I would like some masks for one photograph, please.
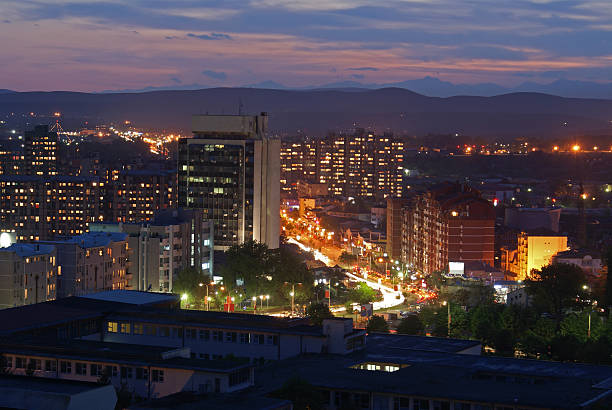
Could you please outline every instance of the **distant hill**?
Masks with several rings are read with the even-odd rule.
[[[331,130],[344,130],[355,126],[374,129],[380,133],[387,130],[414,135],[433,133],[454,133],[483,136],[540,136],[545,137],[587,134],[612,134],[612,100],[567,98],[535,93],[515,93],[490,97],[461,96],[445,98],[429,97],[401,88],[336,90],[280,90],[249,88],[213,88],[200,90],[158,91],[139,93],[118,93],[96,94],[69,92],[33,92],[0,94],[0,114],[11,112],[62,112],[65,116],[103,122],[130,120],[136,126],[173,129],[189,132],[191,114],[236,114],[242,102],[243,112],[257,113],[264,110],[270,114],[270,128],[276,132],[290,134],[323,134]]]
[[[7,89],[0,89],[0,94],[5,94],[14,93],[15,91]]]

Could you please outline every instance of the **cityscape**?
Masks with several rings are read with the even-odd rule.
[[[0,408],[19,409],[492,410],[612,409],[612,91],[609,45],[612,8],[599,0],[501,2],[401,1],[292,1],[286,0],[207,2],[58,2],[6,0],[0,27],[6,61],[0,63],[0,380]]]

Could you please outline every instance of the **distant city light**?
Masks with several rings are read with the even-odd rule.
[[[573,145],[572,148],[572,150],[576,152],[580,150],[580,146],[576,144],[577,145]]]

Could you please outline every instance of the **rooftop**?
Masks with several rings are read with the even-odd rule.
[[[90,299],[111,302],[117,302],[135,305],[147,305],[165,303],[179,303],[179,296],[174,294],[149,292],[132,290],[113,290],[111,291],[106,291],[88,294],[80,297]]]
[[[183,348],[130,344],[73,339],[60,341],[41,338],[17,338],[11,337],[11,341],[7,339],[0,341],[0,348],[4,353],[34,356],[38,355],[64,359],[118,363],[119,364],[152,365],[170,368],[190,369],[218,373],[225,373],[250,366],[248,360],[232,359],[208,360],[189,358],[190,348]]]
[[[62,244],[77,244],[83,248],[91,248],[108,246],[113,242],[119,242],[126,241],[128,237],[126,233],[118,232],[97,231],[86,233],[63,240],[47,241],[44,243],[61,245]]]
[[[374,351],[399,352],[406,349],[413,350],[420,350],[456,353],[482,345],[479,341],[472,340],[443,338],[393,334],[379,333],[369,333],[367,337],[366,351]]]
[[[586,249],[573,249],[575,250],[570,250],[559,252],[553,258],[578,258],[582,259],[589,256],[593,259],[601,259],[601,254],[597,251],[590,250]]]
[[[108,387],[92,382],[85,382],[73,380],[65,380],[67,379],[58,380],[50,378],[34,377],[6,375],[0,375],[0,389],[23,389],[29,391],[53,393],[75,395],[95,389],[104,388]]]
[[[55,249],[54,245],[37,244],[15,243],[8,247],[4,248],[0,248],[0,252],[15,252],[18,256],[22,258],[35,256],[42,255],[47,255],[53,252]]]

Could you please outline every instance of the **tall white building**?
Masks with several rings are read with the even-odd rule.
[[[178,176],[179,186],[179,207],[203,209],[203,218],[214,222],[214,245],[216,250],[224,250],[233,245],[252,239],[266,244],[273,249],[279,247],[280,219],[280,140],[266,135],[268,116],[264,113],[256,116],[230,115],[197,115],[193,117],[193,138],[182,138],[179,142]]]

